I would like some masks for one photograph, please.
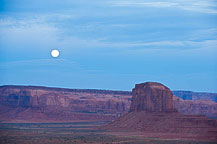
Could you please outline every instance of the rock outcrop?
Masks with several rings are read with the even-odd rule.
[[[184,91],[173,91],[173,94],[178,97],[183,99],[184,100],[194,100],[192,101],[203,99],[210,100],[216,102],[217,102],[217,93],[214,93],[200,92]]]
[[[193,100],[184,100],[175,96],[173,96],[173,104],[174,106],[180,113],[188,115],[202,115],[206,116],[210,118],[217,119],[217,103],[213,101],[205,99]]]
[[[130,112],[135,111],[157,112],[168,112],[175,111],[175,109],[173,107],[173,94],[170,89],[163,85],[159,83],[147,82],[148,83],[136,84],[136,85],[132,92],[133,95],[132,100],[131,106],[130,108]]]
[[[98,120],[100,119],[109,120],[117,116],[121,115],[129,110],[130,102],[131,101],[127,99],[130,97],[130,92],[120,91],[99,90],[79,89],[71,89],[55,88],[32,86],[0,86],[0,120],[15,119],[24,120],[28,121],[33,119],[33,116],[42,120],[48,120],[49,118],[53,121],[57,120],[60,121],[60,117],[63,121],[66,120],[79,120],[79,118],[83,120],[88,120],[92,119]],[[126,101],[130,101],[127,104]],[[128,97],[124,96],[128,95]]]
[[[137,88],[135,88],[133,93],[140,93],[144,97],[141,99],[136,98],[132,99],[132,92],[126,91],[97,90],[91,89],[72,89],[56,88],[37,86],[0,86],[0,120],[7,120],[8,118],[13,119],[25,119],[28,121],[30,115],[35,116],[43,120],[44,119],[48,120],[48,116],[51,117],[51,112],[53,115],[52,120],[56,121],[58,117],[67,120],[79,119],[79,118],[88,120],[92,115],[96,117],[103,116],[101,117],[108,116],[105,120],[112,119],[116,116],[122,115],[129,111],[140,111],[145,109],[148,111],[173,111],[173,108],[171,106],[171,97],[172,95],[170,90],[164,86],[155,83],[155,86],[149,87],[146,83],[146,89],[150,89],[148,90],[142,89],[141,91],[137,91]],[[196,114],[205,115],[212,118],[217,118],[217,103],[207,100],[184,100],[173,95],[173,103],[175,108],[180,112],[184,114]],[[203,94],[210,95],[210,97],[216,94],[208,93],[195,93],[194,91],[194,95],[200,96],[201,99]],[[189,94],[189,92],[179,91],[176,95],[180,96]],[[156,101],[159,92],[163,94],[162,101]],[[154,87],[158,87],[158,92],[150,93],[150,92]],[[147,102],[152,107],[148,109],[142,105]],[[131,100],[135,101],[138,105],[131,105]],[[85,116],[85,118],[74,116],[75,114]],[[169,98],[170,102],[164,101]],[[167,90],[162,92],[161,88]],[[149,96],[154,95],[154,99]],[[139,83],[136,87],[139,87]],[[195,99],[196,97],[192,97]]]
[[[118,119],[100,128],[109,131],[134,132],[162,133],[177,134],[177,136],[186,136],[186,134],[190,134],[196,138],[200,138],[203,137],[207,139],[217,140],[217,121],[209,119],[207,117],[199,115],[184,115],[174,110],[173,106],[172,101],[173,96],[169,88],[158,83],[148,82],[149,83],[144,83],[136,85],[136,86],[133,90],[133,95],[131,107],[130,112],[126,114]]]

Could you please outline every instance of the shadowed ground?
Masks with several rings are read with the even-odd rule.
[[[100,130],[96,130],[96,128],[106,123],[107,122],[103,122],[97,121],[99,122],[81,122],[59,123],[0,123],[0,144],[58,144],[63,143],[61,144],[82,143],[92,143],[96,144],[99,143],[110,144],[108,143],[133,144],[135,143],[142,144],[146,143],[151,144],[208,144],[214,144],[215,142],[200,141],[194,140],[187,140],[175,139],[161,138],[153,137],[153,135],[144,134],[134,133],[127,133],[107,132]]]

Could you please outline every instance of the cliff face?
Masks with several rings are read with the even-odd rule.
[[[200,115],[204,115],[211,118],[217,118],[217,103],[213,101],[204,99],[196,100],[184,100],[175,96],[173,96],[173,103],[175,108],[178,109],[179,112],[185,114]]]
[[[1,109],[0,114],[7,113],[7,109],[10,109],[9,113],[14,113],[18,114],[18,113],[25,112],[25,114],[22,114],[24,118],[28,115],[31,115],[29,111],[34,112],[37,114],[42,113],[47,115],[40,118],[44,118],[51,113],[55,114],[56,113],[62,114],[70,111],[74,116],[74,113],[79,113],[83,115],[86,114],[90,114],[95,115],[93,114],[112,116],[110,117],[121,115],[127,112],[129,108],[130,103],[129,99],[130,95],[126,96],[129,92],[116,91],[94,90],[71,89],[51,88],[44,87],[24,86],[0,86],[0,106],[6,106],[2,111]],[[8,107],[14,108],[12,109]],[[19,111],[17,113],[15,111]],[[28,111],[25,110],[28,109]]]
[[[135,89],[134,87],[133,92],[132,102],[131,104],[130,111],[138,111],[157,112],[165,112],[174,111],[173,104],[173,95],[169,88],[159,83],[147,82],[149,83],[136,84]]]
[[[25,107],[38,107],[51,106],[55,106],[68,107],[69,105],[69,97],[68,97],[60,92],[56,91],[43,90],[39,89],[38,90],[27,88],[29,87],[21,87],[23,88],[17,87],[8,87],[4,88],[0,88],[1,94],[1,98],[0,100],[1,104],[2,104],[15,107],[20,107],[18,106]]]
[[[217,93],[212,93],[200,92],[184,91],[173,91],[173,94],[178,97],[183,99],[184,100],[194,100],[205,99],[210,100],[216,102],[217,102]]]
[[[108,131],[129,132],[139,132],[152,133],[171,134],[175,134],[179,135],[186,137],[186,134],[193,136],[197,139],[198,138],[205,137],[209,140],[211,135],[212,137],[211,139],[217,140],[217,120],[212,120],[200,115],[199,116],[191,115],[184,115],[174,110],[173,105],[173,95],[171,91],[165,86],[161,84],[157,83],[153,83],[148,82],[148,83],[137,84],[133,91],[132,103],[131,105],[130,112],[106,125],[100,128]]]
[[[129,111],[140,111],[145,109],[149,111],[168,111],[172,110],[171,102],[174,106],[179,112],[186,114],[200,114],[208,116],[208,117],[217,118],[217,103],[206,100],[200,100],[196,101],[190,100],[183,100],[174,96],[172,102],[171,100],[172,95],[170,90],[165,87],[160,85],[152,86],[151,87],[146,85],[146,89],[141,90],[139,87],[144,87],[144,85],[137,85],[133,91],[133,95],[144,95],[141,99],[137,97],[132,99],[131,92],[125,91],[96,90],[88,89],[73,89],[53,88],[33,86],[0,86],[0,119],[4,117],[10,117],[10,115],[14,115],[14,118],[18,117],[22,119],[33,113],[43,119],[47,119],[48,114],[51,118],[51,112],[53,115],[57,114],[56,117],[59,117],[59,115],[65,115],[66,119],[73,119],[78,116],[68,118],[68,115],[74,115],[77,113],[84,115],[90,114],[93,115],[109,116],[110,117],[123,115]],[[131,100],[141,104],[138,105],[131,105]],[[161,92],[162,94],[161,100],[159,101],[158,97]],[[153,90],[158,87],[159,91]],[[170,99],[169,103],[166,99]]]

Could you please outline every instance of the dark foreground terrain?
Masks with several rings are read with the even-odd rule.
[[[183,140],[176,138],[172,138],[168,139],[159,135],[153,136],[152,134],[132,133],[124,133],[106,132],[102,130],[97,130],[97,126],[98,127],[108,122],[103,122],[97,121],[99,122],[80,122],[58,123],[0,123],[0,144],[65,144],[80,143],[78,144],[87,143],[101,144],[102,143],[107,144],[111,143],[126,144],[142,144],[146,143],[151,144],[214,144],[215,142],[204,141],[190,140],[187,139]]]

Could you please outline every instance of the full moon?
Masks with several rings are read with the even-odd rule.
[[[59,56],[59,50],[52,50],[51,53],[52,57],[56,57],[55,58]]]

